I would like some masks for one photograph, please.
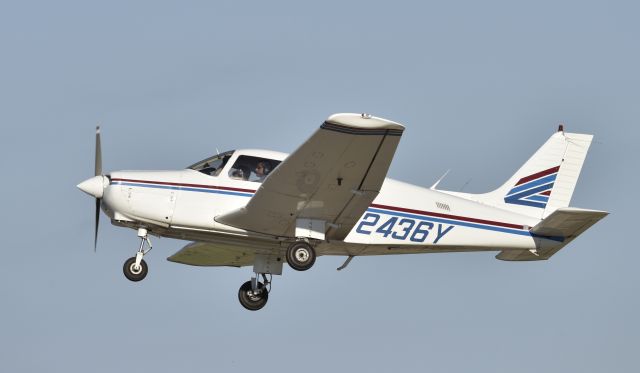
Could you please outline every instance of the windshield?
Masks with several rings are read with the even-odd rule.
[[[188,167],[189,168],[211,176],[218,176],[228,161],[231,157],[235,151],[226,151],[228,152],[221,153],[194,164]]]

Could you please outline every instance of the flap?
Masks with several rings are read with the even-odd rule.
[[[253,250],[246,249],[242,250],[239,246],[227,245],[218,243],[192,242],[171,256],[166,259],[169,261],[184,264],[198,266],[228,266],[239,267],[253,265],[255,255]]]

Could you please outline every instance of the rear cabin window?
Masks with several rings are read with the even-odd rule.
[[[228,176],[232,179],[256,182],[263,182],[266,177],[270,174],[281,161],[280,161],[258,157],[248,156],[243,155],[239,156],[229,171]]]

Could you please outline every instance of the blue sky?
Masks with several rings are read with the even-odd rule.
[[[640,334],[637,263],[640,257],[631,233],[635,231],[636,147],[640,109],[640,62],[638,8],[635,2],[600,1],[369,2],[146,2],[26,1],[0,3],[0,101],[2,189],[0,284],[0,366],[7,371],[112,372],[116,370],[171,371],[325,371],[566,372],[636,371]],[[507,263],[495,260],[492,253],[423,255],[356,258],[345,272],[335,272],[344,258],[321,257],[311,271],[300,273],[286,268],[283,277],[276,277],[269,304],[259,313],[246,312],[237,302],[237,288],[249,278],[250,269],[191,268],[164,260],[186,243],[168,239],[154,240],[154,250],[148,257],[150,275],[140,284],[129,283],[122,275],[121,264],[137,250],[136,232],[111,226],[103,214],[97,255],[93,253],[93,200],[74,187],[93,173],[94,126],[102,123],[104,169],[180,169],[219,150],[254,147],[291,152],[327,117],[335,112],[369,112],[407,125],[388,176],[428,187],[450,168],[441,188],[484,193],[505,181],[563,122],[568,131],[596,134],[571,205],[610,211],[610,215],[545,263]]]

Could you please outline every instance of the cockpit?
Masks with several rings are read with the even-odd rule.
[[[192,165],[187,168],[189,168],[210,176],[219,177],[225,177],[234,180],[240,180],[260,183],[279,165],[286,155],[281,153],[255,150],[257,151],[229,151],[215,155]]]

